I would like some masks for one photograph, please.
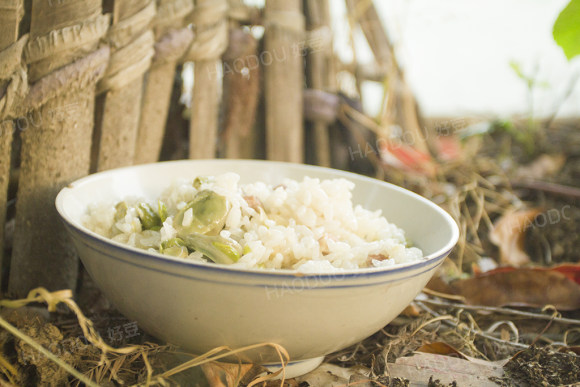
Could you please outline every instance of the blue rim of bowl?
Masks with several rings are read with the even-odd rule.
[[[349,279],[366,278],[371,278],[414,271],[420,271],[408,276],[413,277],[424,273],[439,265],[444,258],[448,255],[450,251],[429,259],[405,265],[399,265],[388,268],[359,269],[341,272],[315,273],[301,273],[289,270],[272,271],[261,269],[248,269],[218,265],[210,263],[206,264],[182,260],[166,259],[163,255],[150,253],[144,250],[131,248],[127,249],[123,246],[113,245],[85,233],[85,236],[91,239],[99,245],[124,251],[128,250],[139,260],[150,260],[158,262],[171,262],[175,265],[191,270],[203,272],[225,273],[245,277],[256,277],[264,279],[273,278],[277,280],[305,280],[308,284],[310,280],[317,286],[305,286],[303,282],[298,285],[308,289],[319,287],[324,288],[344,288],[365,286],[360,284],[335,286],[331,284]],[[173,276],[190,278],[190,276],[162,269],[154,268],[143,263],[121,258],[92,246],[87,245],[87,247],[95,250],[111,259],[127,264],[161,272]],[[232,284],[225,279],[220,281],[207,278],[197,278],[207,282],[218,283],[218,282]],[[268,287],[273,286],[268,284],[256,283],[251,286]],[[399,278],[380,282],[387,283],[399,280]],[[419,270],[428,266],[427,270]],[[373,283],[369,285],[377,285]]]
[[[71,183],[60,191],[56,198],[55,203],[59,215],[68,226],[92,240],[106,246],[118,249],[128,253],[137,254],[141,258],[160,263],[167,263],[186,268],[193,268],[205,271],[218,272],[266,278],[286,279],[305,278],[313,279],[333,277],[342,279],[364,277],[372,277],[416,270],[428,265],[435,265],[449,254],[459,239],[459,228],[453,219],[448,213],[431,201],[407,189],[380,180],[350,172],[323,167],[288,162],[257,160],[201,159],[199,160],[187,160],[169,161],[118,168],[92,174],[77,180]],[[104,237],[69,219],[64,212],[60,204],[66,192],[99,176],[117,173],[124,170],[144,168],[160,164],[187,164],[197,162],[228,163],[266,164],[331,172],[351,180],[373,181],[374,184],[384,185],[407,194],[435,209],[441,215],[452,225],[452,236],[445,246],[420,261],[393,265],[388,267],[364,268],[325,273],[302,273],[295,270],[276,270],[254,269],[188,261],[166,256],[159,253],[153,253],[117,242]]]

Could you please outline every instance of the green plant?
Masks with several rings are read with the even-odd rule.
[[[555,22],[553,28],[553,37],[555,41],[563,50],[568,60],[570,60],[580,54],[580,0],[571,0],[565,8],[561,12]]]

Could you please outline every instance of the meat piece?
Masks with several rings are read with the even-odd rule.
[[[320,246],[322,255],[324,256],[329,254],[330,250],[328,245],[328,241],[330,240],[337,241],[340,239],[335,236],[330,234],[324,234],[318,241]]]
[[[262,203],[257,197],[252,195],[253,196],[244,196],[244,200],[246,201],[250,208],[254,209],[255,211],[259,213],[264,210],[263,204]]]
[[[370,254],[367,258],[367,265],[370,267],[374,266],[373,265],[373,260],[382,261],[390,258],[389,257],[389,256],[382,254]]]

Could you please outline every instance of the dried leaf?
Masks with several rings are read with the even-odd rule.
[[[431,343],[426,343],[416,350],[418,352],[434,354],[458,357],[458,358],[467,359],[467,357],[449,344],[442,342],[435,342]]]
[[[252,364],[234,364],[218,362],[211,362],[202,365],[202,369],[207,379],[208,383],[211,387],[234,387],[238,385],[240,381],[244,376],[253,366]],[[223,379],[226,383],[224,384]]]
[[[560,310],[573,310],[580,309],[580,285],[557,269],[529,268],[501,268],[470,279],[459,280],[446,284],[442,281],[432,281],[428,284],[428,288],[435,291],[463,296],[467,304],[490,306],[519,306],[542,307],[546,305],[552,305]]]
[[[503,366],[499,363],[480,361],[476,362],[447,356],[428,353],[417,353],[410,357],[401,357],[396,360],[396,363],[388,363],[386,373],[391,377],[400,377],[408,379],[411,385],[425,386],[430,377],[433,376],[445,385],[455,382],[459,386],[488,387],[498,387],[490,378],[504,378]]]
[[[549,267],[537,267],[529,268],[530,270],[541,271],[552,271],[560,273],[566,276],[566,277],[580,285],[580,264],[565,263],[565,264]],[[513,267],[501,267],[488,271],[484,273],[480,273],[480,275],[487,274],[487,275],[501,273],[510,272],[515,271],[520,269]]]
[[[346,368],[328,363],[325,363],[314,370],[302,376],[297,377],[295,380],[300,384],[306,381],[310,387],[320,387],[331,386],[329,387],[347,386],[350,378],[354,374],[359,374],[354,368]]]
[[[543,154],[531,163],[527,165],[519,167],[515,174],[516,178],[535,179],[543,179],[546,177],[552,176],[559,172],[565,163],[566,157],[562,154],[548,155],[550,154]]]
[[[436,167],[428,153],[425,153],[411,146],[405,144],[392,141],[379,141],[379,143],[381,158],[385,163],[399,169],[420,173],[430,177],[434,176],[436,172]]]
[[[554,267],[550,269],[561,273],[573,281],[580,285],[580,265],[578,264],[562,264],[564,265],[559,265]]]
[[[421,310],[413,303],[412,303],[406,307],[401,313],[403,315],[409,317],[417,317],[421,314]]]
[[[530,226],[535,218],[542,211],[539,209],[529,209],[531,210],[512,211],[505,213],[499,220],[495,222],[494,227],[490,232],[489,237],[490,241],[500,248],[500,259],[501,263],[518,267],[530,262],[530,259],[524,249],[524,238],[526,229]]]
[[[463,154],[462,145],[457,136],[453,135],[451,136],[439,136],[435,138],[434,144],[437,152],[437,156],[440,160],[447,161],[451,161],[459,159]]]

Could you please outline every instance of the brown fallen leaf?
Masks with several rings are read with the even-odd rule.
[[[314,370],[304,375],[300,376],[295,379],[299,384],[306,382],[311,387],[342,387],[347,386],[351,375],[359,373],[353,368],[345,368],[328,363],[325,363]]]
[[[202,369],[210,386],[213,387],[233,387],[239,385],[240,381],[249,373],[255,373],[251,371],[256,367],[260,367],[252,364],[237,364],[217,362],[211,362],[202,365]]]
[[[500,260],[502,264],[510,265],[518,267],[530,262],[530,259],[524,249],[524,238],[526,229],[533,224],[535,217],[541,213],[541,209],[533,209],[507,212],[496,221],[493,228],[489,234],[489,238],[492,243],[499,247],[500,253]]]
[[[421,310],[413,303],[410,303],[401,313],[401,315],[409,317],[417,317],[421,314]]]
[[[415,172],[433,177],[437,171],[437,166],[433,161],[429,153],[423,152],[415,147],[403,143],[399,143],[391,141],[379,141],[381,158],[383,162],[396,168],[408,171]]]
[[[471,357],[461,352],[452,346],[444,342],[435,342],[431,343],[426,343],[416,350],[417,352],[448,356],[461,359],[470,361],[471,363],[483,365],[488,366],[492,365],[495,366],[499,366],[504,365],[507,360],[501,360],[493,362],[477,358]]]
[[[515,174],[515,178],[526,179],[542,179],[554,175],[560,171],[565,164],[566,158],[563,154],[542,154],[532,162],[524,166],[519,167]]]
[[[432,375],[434,379],[439,379],[440,383],[446,385],[455,382],[457,386],[489,387],[497,387],[497,384],[490,379],[499,379],[505,377],[501,363],[489,362],[481,360],[477,362],[448,356],[428,353],[416,353],[410,357],[401,357],[397,359],[395,363],[387,363],[385,373],[392,377],[399,377],[408,379],[411,386],[427,386],[427,382]]]
[[[436,136],[435,138],[434,145],[436,149],[437,155],[438,158],[443,161],[451,161],[459,159],[463,156],[463,151],[461,142],[457,135],[452,135],[448,136]]]
[[[431,343],[424,343],[421,347],[417,349],[417,352],[434,354],[442,355],[451,356],[464,359],[467,359],[467,356],[463,354],[455,348],[447,343],[441,342],[433,342]]]
[[[551,271],[558,272],[566,276],[566,277],[580,285],[580,264],[566,263],[565,264],[557,265],[550,267],[534,267],[529,269],[537,271]],[[512,267],[506,266],[508,267],[501,267],[482,273],[478,273],[477,276],[485,274],[488,275],[494,274],[502,272],[510,272],[515,271],[520,269],[518,268]]]
[[[557,267],[552,269],[534,268],[503,268],[468,279],[457,280],[447,284],[443,281],[433,280],[427,285],[428,289],[438,292],[463,296],[467,304],[490,306],[518,306],[541,307],[548,305],[552,305],[560,310],[573,310],[580,309],[580,285],[570,278],[568,274],[561,273]]]

